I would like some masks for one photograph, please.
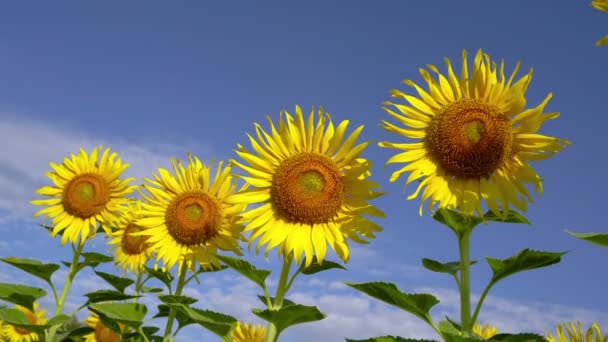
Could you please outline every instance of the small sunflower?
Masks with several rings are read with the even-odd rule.
[[[99,317],[95,312],[91,312],[91,315],[85,320],[85,324],[91,328],[95,330],[90,333],[83,336],[85,340],[84,342],[120,342],[122,339],[121,334],[111,329],[103,324]],[[118,325],[122,333],[124,330],[124,326],[121,324]]]
[[[140,201],[132,201],[126,206],[123,214],[112,225],[117,229],[110,234],[111,239],[108,243],[112,246],[111,250],[115,255],[115,263],[117,266],[121,265],[125,271],[129,271],[135,273],[142,269],[151,255],[149,244],[145,241],[149,238],[146,236],[136,236],[132,233],[137,233],[145,230],[145,228],[137,225],[135,221],[140,218],[142,209]]]
[[[223,167],[223,162],[219,162],[214,176],[211,171],[212,165],[208,167],[202,164],[198,158],[189,155],[189,164],[185,169],[180,161],[172,160],[175,176],[164,169],[159,169],[160,176],[154,175],[154,180],[144,179],[148,184],[142,186],[151,196],[142,194],[145,199],[140,213],[141,217],[134,223],[147,229],[134,235],[147,235],[150,250],[156,253],[158,259],[163,259],[164,266],[169,270],[177,263],[185,262],[188,268],[193,269],[196,260],[202,267],[219,267],[219,260],[211,255],[219,249],[230,251],[242,256],[237,241],[241,238],[242,226],[236,223],[237,215],[247,206],[243,204],[230,204],[225,200],[237,190],[236,180],[231,174],[231,166]]]
[[[603,337],[600,329],[597,323],[593,323],[591,327],[590,326],[585,335],[583,332],[581,321],[577,321],[577,327],[573,322],[569,322],[569,327],[565,322],[555,328],[557,332],[556,338],[547,331],[546,335],[549,342],[608,342],[608,335]],[[564,328],[566,332],[568,336],[564,335]]]
[[[45,215],[51,218],[53,226],[52,233],[53,237],[62,232],[61,244],[68,242],[75,243],[80,238],[81,243],[95,235],[98,224],[104,222],[109,222],[115,219],[115,212],[128,200],[124,197],[132,192],[135,187],[128,184],[133,178],[122,180],[119,177],[130,164],[123,164],[119,157],[116,161],[117,153],[110,154],[110,148],[105,149],[98,159],[98,155],[103,149],[102,145],[98,148],[94,148],[90,156],[81,148],[79,156],[72,154],[70,158],[65,158],[62,164],[58,165],[51,162],[50,165],[54,171],[45,173],[53,182],[55,186],[45,186],[37,190],[38,194],[52,197],[51,199],[35,200],[31,204],[46,206],[47,207],[37,212],[34,217]],[[108,233],[107,227],[103,225]]]
[[[2,337],[8,342],[32,342],[39,341],[40,337],[38,333],[29,331],[25,328],[11,325],[5,323],[0,330],[0,337]],[[49,321],[45,316],[46,310],[38,310],[38,303],[34,303],[33,307],[34,311],[32,311],[20,305],[16,305],[16,308],[24,314],[31,325],[44,325]]]
[[[486,340],[490,339],[492,337],[498,333],[497,329],[495,326],[491,326],[487,324],[483,326],[481,324],[477,323],[473,326],[473,333],[482,338]]]
[[[412,199],[421,194],[420,216],[425,201],[430,199],[429,210],[438,202],[440,207],[457,208],[469,215],[476,211],[482,215],[481,201],[485,200],[489,208],[498,215],[507,214],[510,204],[525,212],[527,208],[527,201],[533,201],[524,183],[532,184],[538,194],[542,194],[542,180],[527,162],[548,158],[560,151],[569,141],[536,133],[544,122],[558,117],[560,113],[543,113],[544,108],[553,95],[549,94],[537,107],[525,109],[526,103],[525,94],[532,75],[532,70],[513,84],[513,80],[520,63],[507,80],[504,74],[504,60],[499,67],[480,49],[475,57],[471,75],[469,76],[466,50],[462,56],[463,62],[460,80],[455,74],[449,59],[445,59],[448,71],[446,79],[433,64],[427,67],[439,77],[437,82],[427,70],[420,69],[420,74],[428,84],[429,93],[410,80],[403,81],[416,90],[419,97],[406,94],[398,90],[391,91],[393,96],[407,101],[409,105],[386,102],[387,106],[393,107],[398,113],[387,107],[383,108],[404,127],[383,121],[382,128],[405,137],[420,140],[412,143],[380,142],[381,147],[394,148],[404,151],[391,157],[386,163],[407,163],[402,168],[391,175],[390,181],[395,182],[405,171],[410,173],[405,184],[421,179],[416,191],[407,198]]]
[[[597,9],[601,11],[608,12],[608,0],[593,0],[591,3],[592,6]],[[602,38],[596,42],[596,45],[599,46],[604,45],[608,45],[608,35],[607,35]]]
[[[304,253],[307,266],[311,264],[314,254],[321,263],[326,255],[327,243],[345,263],[350,258],[346,237],[363,244],[367,242],[364,238],[374,238],[374,232],[382,230],[378,225],[360,215],[362,214],[383,217],[383,213],[366,202],[382,194],[372,189],[380,187],[369,179],[371,163],[359,156],[369,143],[354,144],[364,126],[359,127],[345,139],[345,132],[349,122],[344,120],[335,129],[329,115],[319,108],[318,119],[315,125],[314,107],[306,123],[301,110],[297,105],[295,119],[286,111],[282,112],[277,129],[269,117],[270,134],[255,124],[258,141],[248,134],[254,152],[249,151],[239,144],[236,153],[250,165],[231,161],[250,175],[241,177],[254,188],[232,196],[229,201],[233,203],[261,204],[256,208],[243,213],[243,222],[248,222],[244,231],[254,231],[249,238],[249,245],[259,237],[256,253],[261,245],[267,244],[266,251],[280,245],[279,252],[287,256],[292,252],[297,264]]]
[[[261,325],[255,325],[251,324],[243,323],[239,321],[230,333],[224,338],[224,342],[264,342],[266,339],[266,328]]]

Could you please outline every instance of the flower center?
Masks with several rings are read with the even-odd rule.
[[[95,330],[95,341],[100,342],[117,342],[121,340],[121,338],[119,334],[106,326],[100,322],[96,325]]]
[[[216,199],[203,192],[187,192],[176,197],[170,204],[165,215],[165,219],[169,233],[177,242],[187,246],[192,246],[202,244],[214,237],[218,234],[222,218],[221,208]]]
[[[65,188],[63,195],[62,203],[65,211],[74,216],[84,219],[96,215],[102,211],[110,199],[110,195],[109,186],[106,180],[102,176],[95,174],[83,174],[72,179]]]
[[[274,175],[271,190],[271,200],[278,213],[289,222],[305,224],[315,224],[329,222],[338,212],[342,205],[344,196],[344,186],[341,173],[333,161],[322,155],[311,153],[301,153],[285,160],[278,168]]]
[[[431,121],[427,129],[425,142],[432,158],[443,168],[449,176],[461,178],[476,178],[490,176],[510,156],[512,149],[512,129],[510,121],[500,113],[496,107],[476,99],[464,99],[451,104],[442,109]]]
[[[136,233],[143,231],[143,228],[132,223],[129,223],[125,229],[122,238],[121,243],[121,247],[124,253],[130,255],[138,255],[142,253],[146,250],[147,246],[146,242],[149,236],[135,236],[131,234]]]
[[[37,323],[37,318],[34,313],[27,311],[29,312],[24,312],[24,314],[31,325],[36,325]],[[15,330],[18,334],[23,335],[28,335],[32,332],[22,327],[15,326]]]

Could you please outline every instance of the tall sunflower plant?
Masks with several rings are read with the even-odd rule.
[[[460,293],[460,319],[446,317],[444,321],[434,322],[429,311],[440,301],[430,293],[402,293],[395,284],[379,282],[348,283],[352,288],[413,314],[434,329],[444,341],[459,341],[479,338],[472,330],[481,315],[483,304],[490,290],[500,281],[516,273],[557,264],[565,253],[525,249],[506,259],[487,257],[486,260],[492,270],[492,276],[474,308],[471,302],[471,267],[478,262],[470,259],[470,237],[478,225],[493,222],[524,224],[531,224],[520,212],[524,212],[532,198],[527,186],[532,186],[537,194],[543,193],[542,179],[528,163],[549,158],[571,143],[566,140],[540,134],[539,130],[545,121],[557,118],[559,113],[545,113],[544,109],[552,95],[550,94],[536,107],[527,108],[525,95],[532,76],[532,70],[515,81],[519,63],[509,77],[505,77],[503,60],[498,67],[481,49],[476,53],[470,73],[466,50],[462,52],[462,65],[460,77],[455,73],[450,60],[446,58],[447,74],[442,74],[434,64],[418,71],[427,85],[427,91],[410,79],[403,82],[414,90],[415,94],[393,89],[392,96],[407,103],[386,102],[384,109],[396,123],[383,120],[381,126],[386,130],[408,140],[394,142],[382,141],[378,146],[401,151],[388,159],[387,164],[405,164],[391,175],[390,181],[395,182],[405,173],[409,174],[405,183],[420,182],[407,200],[421,197],[420,216],[426,201],[434,220],[449,228],[457,239],[460,260],[444,262],[424,257],[421,264],[428,270],[445,274],[453,278]],[[523,333],[522,338],[543,341],[543,336]],[[501,340],[507,338],[509,334],[497,334],[489,340]],[[485,203],[488,211],[481,209]]]

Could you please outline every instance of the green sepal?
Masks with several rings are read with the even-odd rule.
[[[228,266],[244,276],[257,284],[262,288],[265,288],[265,282],[266,278],[270,275],[271,271],[263,269],[256,269],[253,265],[246,261],[242,259],[236,258],[220,255],[216,255],[217,258]]]
[[[274,324],[277,330],[277,335],[278,335],[289,326],[310,322],[317,321],[324,319],[326,315],[318,310],[318,308],[314,306],[307,306],[296,304],[292,305],[284,306],[277,310],[265,309],[252,309],[252,312],[259,317]]]
[[[5,258],[1,258],[0,260],[15,267],[20,269],[45,281],[50,284],[52,274],[60,268],[60,265],[52,263],[46,264],[34,259],[24,258],[10,257]]]
[[[94,271],[95,273],[96,274],[107,282],[112,286],[118,291],[124,294],[124,290],[135,282],[133,280],[129,278],[119,277],[117,276],[112,274],[99,271]]]
[[[395,284],[383,282],[370,282],[361,284],[345,283],[345,284],[370,296],[384,302],[400,308],[411,313],[417,317],[430,324],[432,324],[432,319],[429,312],[432,307],[439,303],[439,300],[431,294],[408,294],[401,292]]]
[[[545,267],[553,264],[560,263],[562,254],[563,256],[567,252],[555,252],[537,251],[528,249],[524,249],[517,254],[504,260],[487,257],[485,258],[492,269],[493,275],[490,283],[494,284],[503,279],[509,276],[522,271],[535,269]]]
[[[604,247],[608,247],[608,233],[577,233],[571,232],[566,230],[567,233],[579,239],[590,242],[597,245]]]
[[[423,258],[422,261],[423,266],[429,270],[434,272],[445,273],[455,275],[460,271],[461,265],[459,261],[453,262],[442,263],[438,261],[431,259],[427,258]],[[470,261],[469,265],[473,265],[477,263],[477,261]]]
[[[83,294],[89,299],[85,305],[102,302],[115,301],[119,301],[137,298],[140,298],[141,296],[130,295],[120,292],[113,290],[100,290]]]
[[[33,311],[33,303],[40,298],[46,295],[48,293],[41,288],[15,284],[7,283],[0,283],[0,299],[14,304],[20,305],[32,311]]]
[[[465,233],[470,232],[480,223],[484,220],[476,216],[466,215],[454,210],[443,208],[439,208],[432,216],[435,220],[450,228],[455,233],[459,236]]]

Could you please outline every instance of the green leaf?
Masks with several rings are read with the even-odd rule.
[[[362,340],[346,339],[347,342],[438,342],[434,340],[420,339],[405,338],[396,336],[384,336],[380,337],[374,337]]]
[[[40,298],[46,295],[46,291],[40,288],[23,285],[14,284],[6,283],[0,283],[0,299],[11,303],[20,305],[25,307],[33,311],[33,303]]]
[[[517,334],[499,334],[495,335],[487,341],[498,342],[546,342],[547,340],[542,336],[537,334],[529,333],[521,333]]]
[[[144,286],[142,286],[141,291],[144,293],[159,293],[163,292],[163,289],[161,288],[155,288]]]
[[[178,316],[180,313],[191,322],[201,325],[215,334],[223,338],[229,333],[233,325],[237,320],[231,316],[207,310],[196,309],[183,304],[170,304],[171,307],[178,310]],[[186,324],[180,326],[185,326]]]
[[[289,305],[294,305],[296,304],[292,301],[288,299],[284,298],[282,303],[282,307],[291,306]],[[265,296],[261,295],[259,295],[257,296],[264,305],[267,305]],[[271,302],[274,303],[275,301],[275,297],[270,297]]]
[[[153,335],[160,330],[158,327],[151,327],[141,327],[141,331],[146,337],[150,342],[157,341],[162,341],[162,337],[157,336]],[[138,331],[136,331],[123,335],[123,342],[144,342],[145,340]]]
[[[454,324],[449,320],[442,320],[444,321],[440,321],[438,325],[439,331],[443,334],[459,335],[460,333],[460,326],[458,326]]]
[[[47,283],[51,283],[51,278],[52,274],[60,268],[60,265],[51,263],[47,264],[41,263],[40,261],[33,259],[20,258],[12,257],[2,258],[0,260],[24,271],[46,281]]]
[[[96,274],[107,282],[112,286],[118,291],[124,294],[124,290],[129,286],[134,283],[134,280],[133,280],[129,278],[119,277],[115,275],[99,271],[95,271],[95,275]]]
[[[346,285],[350,286],[357,290],[363,292],[372,297],[393,305],[413,314],[431,325],[432,321],[429,313],[430,309],[440,301],[432,295],[428,294],[407,294],[400,291],[397,286],[391,283],[379,282],[369,282],[357,284],[351,283],[346,283]]]
[[[503,218],[497,215],[491,211],[489,211],[484,214],[484,218],[489,221],[501,222],[510,223],[524,223],[530,225],[532,224],[522,215],[515,211],[509,210],[508,214]]]
[[[484,339],[476,335],[469,336],[467,337],[453,334],[445,333],[443,337],[445,342],[477,342],[484,341]]]
[[[519,272],[529,270],[545,267],[553,264],[560,263],[562,254],[563,256],[567,252],[552,252],[538,251],[527,249],[525,249],[514,256],[503,260],[486,257],[486,259],[493,271],[493,276],[491,280],[491,284],[494,284],[500,280]]]
[[[0,321],[26,329],[32,332],[42,333],[46,329],[54,325],[60,325],[67,321],[71,319],[69,316],[61,314],[50,319],[46,324],[36,325],[32,325],[25,314],[19,310],[15,308],[2,308],[0,311]]]
[[[92,252],[84,252],[81,254],[84,259],[83,265],[87,266],[91,266],[93,268],[98,266],[99,264],[104,263],[112,262],[115,258],[98,253]]]
[[[224,270],[228,268],[228,267],[224,265],[221,265],[217,268],[207,268],[199,267],[199,270],[195,273],[197,274],[215,272],[219,272]]]
[[[169,272],[165,272],[160,270],[156,270],[153,268],[145,267],[145,269],[149,276],[151,276],[161,281],[169,289],[171,288],[171,284],[174,278],[173,277]]]
[[[579,239],[587,241],[603,247],[608,247],[608,233],[576,233],[568,231],[565,231],[569,234]]]
[[[459,212],[449,209],[443,208],[439,208],[433,215],[433,219],[447,226],[455,232],[459,236],[464,233],[472,231],[478,224],[482,222],[482,219],[476,216],[469,215],[465,215]]]
[[[96,330],[87,326],[82,326],[70,331],[67,335],[66,337],[70,337],[68,338],[75,337],[80,337],[95,331]]]
[[[265,288],[265,280],[271,272],[270,270],[256,269],[253,265],[246,261],[241,259],[225,256],[220,255],[216,255],[218,259],[224,263],[229,267],[233,269],[247,278],[251,280],[260,286],[260,287]]]
[[[300,272],[305,275],[309,275],[317,273],[323,271],[331,269],[338,269],[347,270],[344,266],[338,263],[332,261],[326,260],[323,261],[322,264],[318,264],[317,258],[315,255],[312,262],[307,268],[303,262],[300,268]]]
[[[284,306],[277,310],[263,309],[252,309],[252,312],[259,317],[275,324],[277,331],[277,335],[290,326],[309,322],[318,321],[323,319],[327,316],[316,308],[318,307],[295,304],[288,306]]]
[[[84,294],[88,299],[87,304],[94,303],[112,301],[118,301],[136,298],[139,298],[140,296],[129,295],[124,293],[112,290],[100,290]]]
[[[87,266],[87,264],[78,262],[76,267],[75,269],[75,273],[77,273],[81,270]],[[71,263],[66,261],[62,261],[62,264],[69,268],[71,267]]]
[[[104,315],[112,320],[137,328],[142,324],[142,321],[146,314],[147,310],[145,305],[137,303],[97,303],[89,306],[90,309],[98,314]]]
[[[423,258],[422,261],[423,266],[429,270],[435,272],[443,273],[447,273],[452,275],[456,275],[460,270],[460,262],[454,262],[442,263],[433,259]],[[470,265],[473,265],[477,263],[477,261],[470,261]]]
[[[171,295],[159,295],[158,297],[163,303],[170,304],[180,304],[189,305],[197,302],[199,300],[194,298],[185,296]]]

